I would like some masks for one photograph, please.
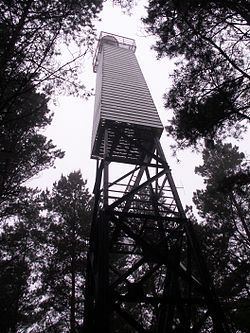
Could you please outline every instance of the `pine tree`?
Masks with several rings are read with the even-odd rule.
[[[74,0],[66,1],[62,0],[58,1],[24,0],[1,1],[0,10],[0,65],[1,69],[0,76],[0,216],[4,216],[6,210],[10,215],[10,207],[14,207],[16,198],[25,197],[22,193],[27,191],[24,186],[25,182],[45,168],[52,166],[56,158],[63,156],[62,152],[56,149],[52,142],[40,133],[44,128],[51,123],[52,114],[48,109],[48,99],[57,87],[64,87],[68,94],[75,92],[88,95],[83,85],[79,84],[78,75],[79,65],[75,60],[80,60],[94,43],[95,32],[92,21],[96,18],[102,6],[102,1],[84,1]],[[66,56],[62,57],[63,45],[69,48],[73,47],[75,51],[71,54],[70,59]],[[78,49],[79,55],[75,54]],[[62,62],[63,57],[66,62]]]
[[[42,94],[36,92],[34,85],[28,84],[29,91],[18,96],[11,102],[8,108],[2,110],[0,118],[0,213],[1,218],[7,215],[11,214],[11,208],[13,209],[12,214],[17,213],[18,202],[26,197],[28,189],[25,186],[25,182],[41,171],[53,165],[56,158],[62,158],[64,154],[53,145],[52,141],[47,139],[40,131],[50,124],[53,116],[47,106],[48,99]],[[17,83],[13,83],[11,87],[10,96],[17,88]]]
[[[166,107],[173,110],[173,117],[166,129],[177,141],[177,147],[183,147],[198,144],[201,138],[221,138],[230,134],[238,137],[241,132],[245,130],[245,126],[249,121],[249,81],[250,77],[248,52],[249,42],[250,6],[248,0],[236,1],[227,0],[215,1],[187,0],[189,1],[170,0],[162,2],[151,0],[148,6],[148,13],[144,21],[146,23],[148,32],[157,37],[155,48],[159,57],[167,56],[172,58],[177,56],[177,67],[173,75],[173,85],[170,90],[165,96]]]
[[[44,203],[43,206],[46,217],[46,226],[44,232],[46,236],[43,255],[44,261],[42,267],[40,296],[42,300],[40,307],[43,314],[44,322],[40,324],[48,328],[51,326],[55,331],[76,333],[83,322],[85,272],[87,244],[90,224],[91,206],[91,197],[86,186],[86,181],[83,180],[80,172],[72,172],[67,177],[62,176],[60,180],[54,184],[52,190],[43,192],[42,197]],[[49,324],[47,318],[52,318]]]
[[[0,80],[1,84],[0,93],[1,98],[0,109],[3,109],[10,100],[23,93],[29,90],[29,84],[39,85],[43,83],[46,94],[50,94],[56,85],[63,85],[67,87],[68,93],[75,88],[79,90],[83,87],[80,83],[77,76],[78,64],[74,62],[78,59],[82,58],[87,51],[93,44],[95,36],[93,22],[102,7],[102,1],[89,1],[71,0],[67,1],[61,0],[55,2],[51,0],[45,2],[41,0],[14,0],[10,1],[1,1],[0,12],[0,65],[1,69]],[[71,57],[66,57],[66,62],[59,58],[63,51],[63,44],[72,49]],[[17,87],[11,96],[6,96],[6,88],[8,91],[13,82],[17,82]]]
[[[35,286],[39,281],[39,269],[41,260],[43,233],[41,228],[43,220],[40,215],[39,202],[37,199],[37,191],[31,190],[26,193],[26,200],[21,200],[17,203],[19,207],[11,208],[11,212],[7,219],[1,221],[0,244],[0,319],[0,332],[7,333],[13,333],[25,331],[34,325],[37,319],[36,306],[36,297],[34,293]]]
[[[194,194],[194,202],[203,220],[202,226],[197,226],[202,246],[206,254],[211,272],[212,272],[217,292],[225,306],[230,309],[232,318],[237,328],[242,332],[246,332],[249,325],[249,313],[250,309],[248,283],[249,285],[249,253],[250,245],[249,230],[250,214],[249,216],[250,188],[249,182],[250,176],[250,170],[243,153],[239,152],[238,147],[217,142],[212,150],[205,149],[203,153],[203,165],[196,168],[196,173],[203,177],[206,187],[202,190],[197,190]]]

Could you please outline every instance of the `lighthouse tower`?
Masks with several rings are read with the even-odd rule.
[[[191,224],[186,217],[159,140],[163,129],[159,116],[135,55],[135,40],[102,32],[100,36],[94,60],[93,67],[97,74],[91,157],[97,160],[96,182],[94,188],[95,198],[87,264],[87,269],[84,332],[103,332],[107,333],[120,332],[147,332],[166,333],[210,332],[225,333],[230,331],[216,295],[201,253],[200,248]]]
[[[152,137],[160,137],[163,129],[160,119],[148,88],[134,53],[136,48],[134,40],[104,33],[101,33],[93,65],[94,70],[97,74],[96,85],[96,93],[94,115],[91,158],[103,158],[104,154],[104,137],[105,129],[107,129],[108,135],[107,147],[109,151],[109,158],[118,162],[136,164],[144,159],[145,152],[141,151],[135,144],[131,145],[130,141],[120,137],[119,133],[123,133],[133,139],[143,139],[143,142],[147,141],[149,151],[153,146]]]

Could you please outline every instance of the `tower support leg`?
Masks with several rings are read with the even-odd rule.
[[[200,246],[191,223],[186,217],[172,177],[171,172],[162,150],[159,140],[155,138],[153,149],[149,151],[145,147],[149,146],[133,139],[124,134],[123,139],[142,152],[143,159],[137,166],[131,165],[131,171],[125,173],[116,179],[111,179],[109,168],[112,161],[112,153],[109,149],[108,130],[104,135],[104,157],[97,169],[95,189],[95,200],[88,258],[87,290],[86,295],[86,332],[100,332],[111,333],[115,332],[196,333],[201,333],[207,331],[217,333],[228,333],[232,331],[229,326],[218,299],[202,254]]]

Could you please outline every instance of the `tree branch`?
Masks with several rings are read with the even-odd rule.
[[[232,66],[234,68],[238,71],[246,78],[250,80],[250,75],[249,75],[243,70],[231,59],[230,58],[223,49],[219,46],[210,38],[205,36],[198,31],[193,26],[186,18],[182,17],[184,22],[185,22],[196,35],[200,37],[205,41],[212,45]]]

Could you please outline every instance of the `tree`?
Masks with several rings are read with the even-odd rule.
[[[250,268],[248,258],[250,245],[249,228],[249,204],[250,188],[249,184],[250,170],[245,160],[244,154],[239,152],[238,147],[217,142],[213,150],[205,149],[203,152],[203,164],[195,169],[196,173],[202,176],[206,185],[205,189],[196,191],[193,198],[200,215],[204,220],[201,226],[197,226],[204,251],[206,252],[210,268],[211,269],[217,290],[222,299],[231,309],[231,316],[237,328],[246,333],[249,322],[249,292],[248,288],[249,278],[248,273]]]
[[[36,92],[34,86],[28,83],[29,91],[18,96],[11,102],[8,109],[3,109],[0,116],[0,197],[0,218],[8,217],[10,214],[14,215],[27,195],[28,189],[24,186],[25,182],[41,171],[53,165],[56,158],[62,158],[64,154],[60,150],[56,149],[51,140],[47,140],[45,136],[38,132],[51,123],[52,115],[47,106],[48,99],[42,94]],[[7,93],[12,94],[17,88],[20,82],[12,81],[12,85]]]
[[[36,86],[42,83],[45,84],[44,88],[48,94],[54,89],[55,85],[67,84],[68,94],[73,87],[82,88],[82,84],[78,85],[79,82],[76,75],[77,71],[75,60],[83,56],[94,41],[94,28],[92,22],[96,17],[102,6],[102,1],[98,0],[94,1],[88,1],[72,0],[68,1],[60,0],[55,2],[51,0],[45,2],[40,0],[26,0],[18,1],[15,0],[11,1],[2,1],[0,9],[0,59],[1,73],[0,77],[1,85],[0,96],[1,94],[1,110],[9,102],[11,96],[6,97],[5,90],[9,90],[9,86],[13,81],[18,82],[17,86],[11,97],[14,98],[22,93],[28,91],[30,82]],[[73,47],[70,59],[66,57],[66,63],[59,63],[63,60],[59,58],[63,50],[63,43],[69,47],[74,43],[80,48]],[[75,52],[79,52],[78,56]]]
[[[0,133],[0,217],[11,213],[10,207],[15,208],[14,214],[18,206],[15,200],[25,198],[27,191],[24,185],[26,181],[42,170],[53,165],[55,159],[63,156],[62,152],[56,149],[52,142],[40,134],[40,130],[51,123],[52,115],[47,108],[48,98],[57,86],[64,86],[68,94],[74,90],[85,92],[84,86],[78,84],[77,72],[78,68],[76,60],[81,58],[93,44],[95,35],[92,21],[100,11],[102,2],[98,0],[94,1],[82,1],[78,0],[58,1],[25,0],[19,1],[1,1],[0,12]],[[68,48],[73,47],[70,60],[66,55],[65,63],[62,62],[63,45]],[[77,57],[76,50],[80,51]]]
[[[201,138],[217,138],[229,133],[237,137],[245,128],[246,123],[250,121],[249,108],[249,63],[248,52],[249,42],[250,6],[248,1],[244,0],[235,2],[230,0],[219,1],[213,0],[208,1],[194,0],[184,1],[172,0],[161,2],[150,0],[148,8],[148,16],[144,20],[148,31],[156,36],[157,40],[155,48],[159,56],[178,57],[178,66],[173,75],[173,86],[165,96],[167,108],[173,109],[174,115],[167,130],[177,141],[179,148],[197,144]]]
[[[206,189],[197,191],[194,196],[194,201],[202,216],[208,218],[212,221],[219,221],[224,220],[232,223],[238,236],[242,241],[250,246],[249,219],[250,169],[245,159],[245,155],[239,152],[238,147],[218,142],[212,150],[206,148],[203,152],[203,165],[195,168],[195,172],[203,177],[206,185]]]
[[[0,262],[1,271],[0,278],[0,298],[1,302],[0,309],[0,316],[1,322],[0,327],[2,333],[9,333],[7,332],[15,333],[17,330],[17,325],[25,319],[21,317],[20,308],[21,310],[23,299],[23,295],[27,286],[27,281],[29,273],[27,268],[27,264],[22,260],[16,259],[8,261],[4,261],[4,260]]]
[[[90,223],[91,209],[91,197],[86,187],[86,183],[79,172],[72,172],[68,177],[62,176],[60,180],[54,184],[51,191],[47,190],[41,193],[36,190],[26,192],[26,200],[20,200],[18,209],[11,208],[9,218],[2,222],[0,237],[0,319],[0,331],[4,333],[14,333],[28,331],[33,333],[50,332],[66,332],[75,333],[79,331],[83,320],[86,255]]]
[[[91,205],[91,197],[79,171],[70,173],[67,177],[63,176],[57,183],[54,183],[52,190],[43,192],[42,197],[44,203],[43,208],[46,215],[46,229],[44,230],[46,237],[43,255],[44,261],[41,270],[41,287],[39,292],[41,299],[40,308],[43,314],[43,318],[40,324],[47,333],[48,328],[53,328],[53,331],[76,333],[82,324],[83,315],[85,272],[87,244],[90,225]]]
[[[39,281],[39,270],[38,270],[41,252],[41,247],[43,235],[41,231],[41,225],[43,220],[39,215],[39,203],[36,198],[37,194],[34,190],[26,193],[26,202],[22,202],[23,206],[18,208],[18,214],[14,217],[9,218],[4,222],[2,221],[0,236],[0,317],[0,331],[4,333],[13,333],[25,331],[33,325],[37,321],[36,304],[36,298],[34,292],[34,287]]]

